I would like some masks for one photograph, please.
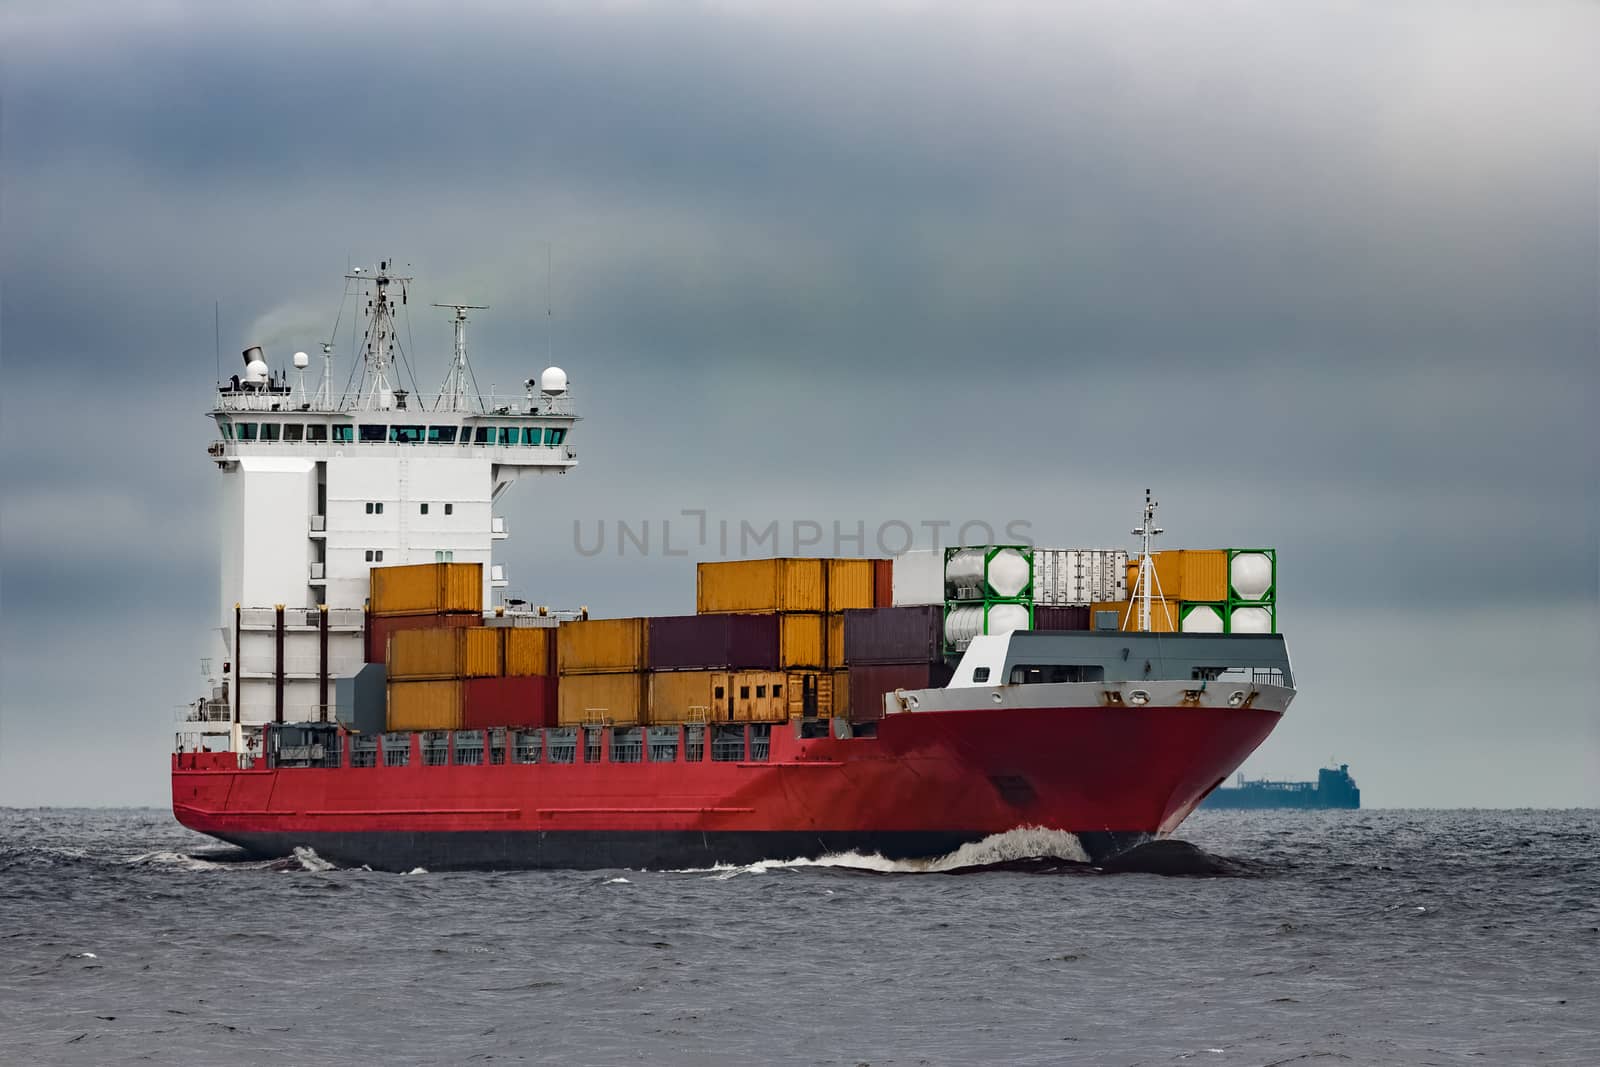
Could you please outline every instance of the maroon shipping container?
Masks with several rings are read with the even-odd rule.
[[[475,613],[456,613],[452,614],[387,617],[366,616],[365,657],[367,663],[385,663],[388,638],[389,634],[398,630],[442,628],[461,628],[483,625],[483,616]]]
[[[1036,606],[1034,608],[1033,629],[1041,631],[1086,631],[1090,629],[1090,609],[1087,605],[1077,606]]]
[[[779,617],[775,614],[702,614],[671,617],[653,617],[648,620],[648,667],[652,670],[779,670]]]
[[[884,664],[854,665],[849,668],[850,712],[852,720],[862,722],[883,718],[883,695],[898,689],[915,689],[940,688],[949,683],[954,671],[941,661],[910,664]]]
[[[852,668],[857,664],[901,664],[930,663],[943,657],[943,608],[939,605],[914,606],[851,610],[845,612],[844,663]]]
[[[890,559],[873,559],[873,606],[881,608],[893,606],[893,571],[894,561]]]
[[[483,729],[502,726],[519,727],[557,726],[557,679],[553,676],[517,676],[507,677],[465,679],[463,683],[463,729]]]

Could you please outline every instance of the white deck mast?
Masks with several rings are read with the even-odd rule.
[[[487,310],[488,306],[451,303],[435,303],[430,306],[453,310],[454,349],[452,362],[440,392],[435,411],[464,412],[473,410],[469,397],[468,385],[470,372],[467,360],[465,327],[469,319],[466,312],[470,310]]]
[[[1131,599],[1139,605],[1139,632],[1151,631],[1151,617],[1152,583],[1155,587],[1155,597],[1162,601],[1163,610],[1168,612],[1169,626],[1172,621],[1161,592],[1151,552],[1153,538],[1165,532],[1154,524],[1155,511],[1159,504],[1152,499],[1151,492],[1147,487],[1142,524],[1131,531],[1135,535],[1141,537],[1141,554],[1139,572]],[[1134,609],[1130,602],[1129,613]]]

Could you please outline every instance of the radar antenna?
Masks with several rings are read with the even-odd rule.
[[[1133,535],[1141,537],[1142,544],[1139,570],[1134,589],[1130,595],[1130,604],[1123,623],[1125,629],[1132,614],[1134,601],[1139,605],[1139,632],[1151,631],[1151,620],[1152,582],[1155,587],[1154,597],[1162,601],[1162,610],[1167,613],[1168,626],[1172,625],[1171,613],[1162,594],[1151,553],[1152,539],[1165,531],[1154,524],[1156,510],[1159,505],[1152,497],[1151,490],[1146,489],[1142,524],[1131,531]]]
[[[466,412],[471,410],[468,398],[468,383],[470,372],[467,361],[465,327],[469,319],[466,313],[470,310],[487,310],[488,306],[451,303],[435,303],[431,306],[453,310],[454,355],[436,405],[436,411]]]
[[[396,339],[393,302],[390,293],[390,286],[399,285],[403,294],[412,277],[390,274],[390,260],[383,260],[376,270],[362,267],[353,268],[346,278],[369,284],[364,312],[368,320],[363,349],[364,365],[362,379],[356,398],[355,408],[369,410],[388,410],[394,406],[396,382],[389,381],[394,362],[392,352]]]

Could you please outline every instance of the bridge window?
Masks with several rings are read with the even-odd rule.
[[[388,436],[386,426],[379,424],[359,424],[359,441],[370,443],[384,443]]]
[[[320,424],[311,424],[306,427],[305,440],[309,442],[325,442],[328,438],[328,426]]]
[[[348,424],[332,426],[332,441],[335,443],[350,443],[354,441],[354,426]]]
[[[529,427],[524,429],[524,444],[530,446],[535,446],[540,443],[541,431],[538,427]]]
[[[417,425],[399,425],[390,427],[390,439],[393,443],[410,444],[422,443],[424,433],[424,427]]]
[[[237,424],[237,436],[239,441],[255,441],[257,436],[257,424],[245,422]]]
[[[283,425],[283,440],[287,442],[301,442],[304,428],[302,424],[295,423]]]
[[[546,438],[546,443],[552,445],[559,445],[563,443],[566,431],[564,428],[560,429],[553,428],[547,431]]]
[[[276,423],[271,422],[261,423],[260,434],[260,440],[276,442],[279,438],[280,425]]]
[[[227,420],[218,420],[219,431],[224,440],[233,440],[233,425]]]
[[[518,428],[502,426],[498,428],[498,444],[503,445],[516,445],[520,443],[520,432]]]
[[[452,426],[429,426],[427,430],[428,442],[432,444],[453,444],[456,440],[458,427]]]

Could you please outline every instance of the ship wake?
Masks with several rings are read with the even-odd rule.
[[[721,881],[745,875],[806,868],[832,868],[882,874],[950,874],[1009,868],[1019,864],[1087,868],[1090,860],[1078,837],[1070,832],[1039,827],[1024,827],[997,834],[966,844],[943,856],[927,859],[891,859],[880,854],[850,851],[811,858],[760,861],[745,865],[723,865],[699,870]]]

